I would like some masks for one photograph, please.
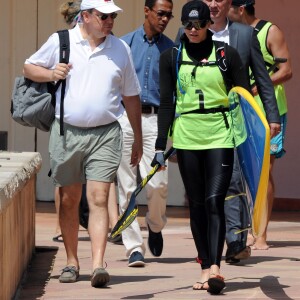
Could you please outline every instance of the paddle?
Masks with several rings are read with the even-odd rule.
[[[273,57],[274,64],[269,67],[267,71],[269,74],[276,69],[278,64],[280,63],[284,63],[288,61],[286,60],[288,59],[284,58]],[[255,82],[251,84],[251,88],[253,88],[256,84],[256,82]]]
[[[138,208],[136,202],[136,197],[154,175],[156,173],[160,166],[159,164],[156,164],[151,170],[149,173],[142,181],[137,187],[132,194],[130,200],[126,209],[123,214],[119,217],[119,219],[117,223],[112,230],[109,238],[113,238],[119,234],[125,229],[133,222],[136,217],[138,213]],[[171,147],[164,155],[165,162],[168,159],[175,150],[175,149]]]

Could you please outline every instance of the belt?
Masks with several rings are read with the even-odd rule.
[[[218,113],[222,113],[224,120],[226,128],[229,129],[229,124],[225,112],[229,112],[229,108],[227,107],[215,107],[217,108],[203,109],[198,109],[187,112],[180,113],[182,114],[180,115],[188,114],[192,114],[190,113],[197,114],[203,114]],[[230,106],[230,110],[231,110],[237,107],[238,103],[234,103],[234,104]]]
[[[179,113],[182,115],[187,114],[192,114],[190,113],[197,114],[202,114],[219,113],[219,112],[222,113],[228,112],[235,109],[239,104],[240,103],[235,103],[231,105],[229,106],[231,107],[218,107],[207,109],[196,109],[191,111]]]
[[[158,112],[158,107],[147,105],[142,105],[142,114],[157,114]]]
[[[158,107],[153,106],[149,105],[142,105],[142,109],[141,107],[142,114],[157,114],[158,112]],[[125,106],[123,102],[122,100],[121,103],[123,106],[124,108]]]
[[[229,108],[211,108],[209,109],[198,109],[186,112],[182,112],[181,115],[188,114],[192,114],[190,113],[197,114],[205,114],[216,113],[221,112],[221,113],[230,111],[229,110]]]

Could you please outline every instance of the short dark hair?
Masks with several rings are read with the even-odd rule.
[[[151,9],[154,7],[157,1],[158,0],[145,0],[145,6],[149,7]],[[165,0],[167,1],[173,4],[173,1],[171,0]]]
[[[249,6],[245,6],[245,9],[248,15],[250,16],[254,16],[255,14],[255,9],[254,5],[247,5]]]

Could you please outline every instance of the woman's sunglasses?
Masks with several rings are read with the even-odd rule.
[[[184,23],[183,24],[184,29],[191,30],[193,29],[191,28],[195,28],[197,30],[203,29],[207,24],[208,21],[206,20],[201,20],[197,21],[188,21]]]

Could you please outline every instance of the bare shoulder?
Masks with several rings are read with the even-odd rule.
[[[277,25],[273,24],[272,24],[269,29],[267,39],[267,43],[271,45],[273,44],[277,44],[281,45],[285,43],[285,39],[284,34],[280,28]]]

